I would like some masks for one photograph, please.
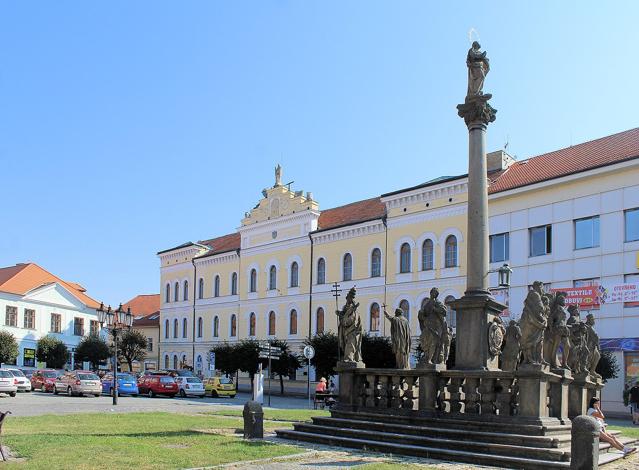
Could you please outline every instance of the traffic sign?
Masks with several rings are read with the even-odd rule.
[[[308,345],[304,347],[303,354],[305,358],[309,360],[312,359],[315,355],[315,351],[313,347],[314,346]]]

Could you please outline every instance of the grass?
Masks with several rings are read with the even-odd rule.
[[[4,423],[3,442],[27,461],[10,463],[10,467],[30,469],[72,469],[85,470],[98,468],[121,469],[170,469],[207,466],[231,462],[266,458],[292,454],[300,452],[299,448],[260,441],[256,442],[246,441],[232,432],[242,426],[242,420],[237,418],[169,413],[153,413],[103,414],[99,413],[56,416],[50,415],[33,417],[11,418]]]
[[[624,426],[614,425],[608,426],[607,429],[612,430],[617,430],[621,432],[624,437],[629,437],[639,439],[639,426],[634,426],[630,423],[628,426]]]
[[[357,468],[364,470],[435,470],[435,467],[425,465],[417,464],[400,463],[384,462],[378,463],[372,463],[363,465]]]
[[[313,416],[330,416],[330,412],[326,410],[282,409],[264,409],[264,420],[291,422],[310,421]],[[222,410],[202,413],[219,416],[223,416],[242,417],[242,410],[236,409],[228,409],[226,410]]]

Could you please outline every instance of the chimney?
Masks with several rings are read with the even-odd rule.
[[[507,168],[515,162],[515,159],[503,150],[498,150],[487,154],[487,171],[489,172],[508,169]]]

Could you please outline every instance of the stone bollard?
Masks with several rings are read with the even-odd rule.
[[[246,439],[263,438],[263,417],[264,415],[262,406],[259,402],[253,401],[248,401],[244,406],[243,412],[244,426],[244,438]]]
[[[586,415],[580,415],[572,419],[571,442],[571,457],[570,466],[571,470],[589,470],[598,469],[599,453],[599,443],[600,423],[595,419]]]

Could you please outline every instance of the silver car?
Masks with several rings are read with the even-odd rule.
[[[9,371],[5,370],[0,370],[0,393],[8,393],[11,397],[15,397],[17,393],[17,386],[15,382],[15,377]]]
[[[175,377],[175,380],[178,386],[179,390],[179,394],[181,397],[185,397],[189,395],[194,396],[200,397],[204,397],[205,393],[204,385],[201,379],[197,377]]]
[[[23,392],[31,392],[32,389],[30,380],[26,377],[22,370],[15,368],[7,368],[3,369],[6,370],[12,374],[16,380],[17,390]]]
[[[85,394],[91,394],[98,398],[102,393],[102,385],[98,376],[90,371],[85,371],[79,370],[65,373],[65,374],[57,378],[54,384],[54,394],[66,393],[70,396],[77,395],[81,396]]]

